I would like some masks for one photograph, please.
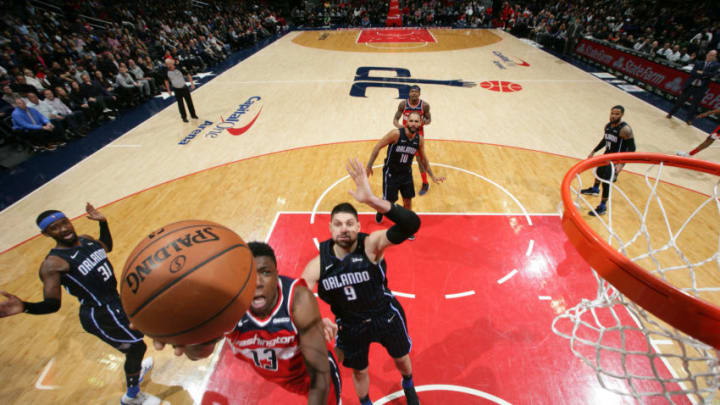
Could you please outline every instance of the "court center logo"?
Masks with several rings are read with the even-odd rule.
[[[493,63],[499,68],[503,70],[507,69],[509,67],[530,67],[529,63],[521,59],[518,59],[519,61],[514,60],[509,57],[505,56],[502,52],[498,51],[493,51],[493,55],[495,55],[497,59],[493,60]]]
[[[474,87],[477,83],[460,80],[440,80],[413,78],[409,70],[405,68],[391,67],[357,67],[355,78],[350,90],[350,96],[355,97],[366,97],[366,92],[368,88],[376,87],[397,89],[398,93],[398,99],[408,99],[410,87],[414,84],[422,84],[441,85],[457,87]],[[371,76],[372,71],[385,72],[395,72],[395,77],[377,76]]]

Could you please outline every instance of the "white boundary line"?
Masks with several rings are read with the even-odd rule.
[[[513,269],[512,271],[497,281],[498,284],[502,284],[511,278],[518,273],[518,271],[517,269]]]
[[[467,296],[470,296],[475,294],[475,291],[473,290],[469,290],[471,291],[460,292],[462,293],[446,294],[445,297],[447,299],[452,299],[459,298]]]
[[[447,391],[463,393],[486,399],[494,403],[501,405],[511,405],[511,403],[491,394],[472,388],[462,386],[443,384],[431,384],[427,385],[422,385],[416,386],[416,392],[435,391]],[[398,390],[378,400],[373,402],[376,405],[383,405],[395,399],[403,397],[405,393],[401,390]]]
[[[530,240],[528,247],[526,251],[526,257],[529,257],[532,253],[534,245],[534,240]]]
[[[538,296],[538,299],[542,301],[547,301],[552,300],[552,297],[550,296]]]
[[[406,293],[394,291],[391,290],[392,293],[397,296],[401,297],[414,299],[417,296],[414,294]]]
[[[456,170],[479,178],[496,187],[502,191],[515,202],[515,203],[521,210],[523,214],[518,214],[524,216],[529,225],[532,226],[533,224],[529,214],[525,208],[515,196],[506,189],[497,183],[483,176],[471,171],[454,166],[441,163],[433,163],[434,166],[438,166]],[[339,183],[350,177],[349,175],[345,175],[326,188],[316,201],[313,207],[310,220],[310,224],[314,224],[317,208],[326,195]],[[383,166],[383,164],[374,165],[373,168],[378,168]],[[438,213],[438,215],[445,214],[446,213]],[[549,215],[558,215],[556,214],[546,214]],[[418,164],[415,161],[413,165]]]

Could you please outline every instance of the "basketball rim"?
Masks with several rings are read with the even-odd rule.
[[[570,241],[581,255],[600,276],[611,284],[620,292],[643,308],[677,329],[715,348],[720,350],[720,307],[686,293],[667,282],[653,275],[612,247],[592,229],[574,204],[571,183],[579,174],[594,168],[608,164],[635,163],[655,165],[660,164],[702,172],[720,177],[720,165],[712,162],[676,156],[650,153],[630,153],[605,154],[581,161],[572,167],[564,177],[561,188],[564,211],[562,217],[562,226]]]

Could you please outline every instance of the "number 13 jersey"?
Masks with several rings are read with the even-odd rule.
[[[278,276],[278,301],[270,316],[264,319],[255,318],[249,310],[238,323],[233,331],[227,334],[226,338],[235,356],[251,364],[256,372],[266,379],[280,385],[288,391],[307,396],[310,384],[310,377],[306,370],[303,356],[299,346],[299,338],[297,329],[292,321],[291,314],[293,291],[298,284],[307,286],[303,279],[294,279],[284,276]]]

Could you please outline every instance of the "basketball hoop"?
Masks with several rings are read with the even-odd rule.
[[[597,296],[592,300],[587,299],[557,316],[551,325],[555,333],[570,340],[572,352],[594,369],[602,386],[616,393],[636,397],[662,396],[673,402],[680,396],[690,396],[690,400],[711,401],[720,385],[720,262],[720,165],[705,161],[667,155],[644,153],[619,153],[603,155],[582,161],[572,167],[564,177],[561,190],[564,207],[562,226],[570,241],[592,268],[598,283]],[[594,211],[594,205],[580,191],[583,187],[583,174],[594,168],[609,165],[613,173],[619,171],[621,163],[646,165],[645,176],[623,176],[619,182],[613,183],[594,175],[594,179],[610,185],[606,216],[584,217],[586,210]],[[706,196],[662,181],[663,172],[676,171],[681,175],[689,175],[707,187]],[[686,199],[696,206],[689,208]]]

